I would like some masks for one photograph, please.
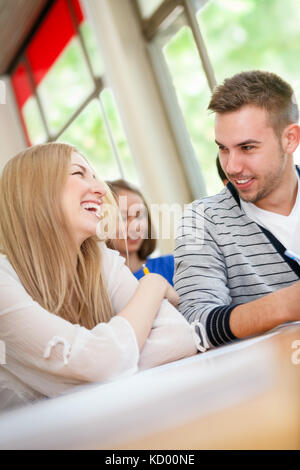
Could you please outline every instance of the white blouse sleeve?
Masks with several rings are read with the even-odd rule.
[[[126,319],[119,317],[114,317],[107,323],[100,323],[91,330],[70,323],[44,309],[29,296],[18,279],[1,269],[0,274],[0,339],[5,342],[8,370],[11,363],[20,365],[20,369],[27,367],[36,371],[45,372],[57,377],[65,378],[66,382],[74,384],[109,380],[124,373],[136,373],[139,356],[139,349],[134,331]]]
[[[167,301],[163,301],[150,334],[143,349],[140,354],[134,330],[125,318],[116,316],[107,323],[100,323],[91,330],[75,325],[49,312],[32,300],[8,262],[0,259],[0,340],[5,342],[7,363],[5,368],[15,374],[35,390],[39,382],[38,377],[49,376],[55,382],[68,385],[111,380],[122,375],[135,373],[140,368],[150,367],[191,355],[196,352],[191,327],[181,315]],[[124,264],[124,259],[116,252],[105,247],[103,251],[103,265],[110,297],[115,315],[119,313],[127,304],[138,286],[138,281]],[[40,392],[47,396],[52,395],[46,385]]]
[[[197,353],[195,335],[192,327],[185,319],[167,300],[163,300],[149,336],[140,354],[139,368],[143,369],[152,367],[192,355]],[[138,281],[124,263],[126,261],[118,253],[105,247],[102,252],[103,256],[104,272],[106,273],[108,289],[115,313],[119,313],[127,304],[134,293],[138,285]],[[105,267],[111,266],[108,270]],[[144,314],[141,310],[140,315]]]

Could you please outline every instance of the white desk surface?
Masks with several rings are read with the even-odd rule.
[[[0,414],[0,449],[84,449],[159,448],[206,448],[214,448],[214,444],[223,447],[214,437],[207,420],[212,416],[217,417],[227,410],[235,409],[272,392],[278,381],[278,355],[274,348],[274,341],[291,333],[300,340],[300,322],[275,329],[266,335],[242,341],[200,354],[195,356],[141,372],[131,377],[105,384],[91,384],[80,387],[73,393]],[[199,434],[195,442],[195,436],[183,437],[181,433],[193,428],[196,421]],[[234,439],[223,446],[238,446]],[[300,377],[300,366],[293,365],[294,370]],[[287,388],[279,399],[286,401]],[[223,425],[217,423],[218,433]],[[291,425],[298,432],[293,421]],[[256,418],[264,420],[264,415]],[[286,352],[291,355],[292,350]],[[209,435],[213,436],[207,441]]]

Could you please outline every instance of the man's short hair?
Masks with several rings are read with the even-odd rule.
[[[295,96],[292,87],[280,77],[273,73],[262,71],[245,71],[225,80],[224,83],[214,89],[208,108],[211,111],[222,114],[223,113],[235,111],[246,105],[252,105],[264,109],[268,112],[271,124],[276,134],[280,136],[284,128],[289,124],[294,123],[298,123],[299,115],[299,111]]]

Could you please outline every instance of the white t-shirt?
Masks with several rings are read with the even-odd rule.
[[[76,386],[89,382],[103,382],[113,380],[125,374],[133,374],[139,369],[148,368],[185,357],[196,353],[195,341],[191,326],[177,310],[165,299],[162,303],[149,336],[141,352],[139,350],[135,333],[129,322],[123,317],[115,316],[107,323],[100,323],[91,330],[71,323],[47,311],[31,298],[22,285],[16,273],[6,257],[0,257],[0,340],[5,343],[5,363],[0,366],[0,410],[46,397],[53,397],[70,391]],[[114,312],[118,313],[126,306],[138,286],[138,282],[124,263],[124,259],[115,251],[109,249],[101,243],[103,269]]]
[[[283,244],[285,248],[294,252],[300,255],[300,190],[299,177],[298,179],[298,190],[296,200],[293,208],[290,214],[286,216],[261,209],[254,204],[241,200],[241,205],[248,217],[269,231]]]

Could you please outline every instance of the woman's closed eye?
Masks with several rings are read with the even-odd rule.
[[[83,171],[75,171],[77,172],[73,172],[72,175],[79,175],[84,176],[84,175]]]

